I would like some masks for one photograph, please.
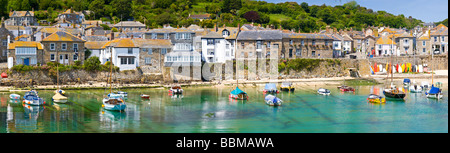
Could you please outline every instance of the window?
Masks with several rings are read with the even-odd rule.
[[[229,31],[225,30],[222,32],[223,37],[224,36],[229,36]]]
[[[301,57],[301,49],[296,49],[296,55],[297,57]]]
[[[162,48],[161,50],[161,54],[164,55],[167,53],[167,48]]]
[[[253,56],[253,52],[249,52],[248,55],[248,57],[252,57]]]
[[[312,51],[312,55],[314,58],[315,54],[315,51]]]
[[[423,47],[423,53],[427,52],[426,51],[425,47],[424,49]]]
[[[146,49],[148,50],[148,54],[151,55],[152,55],[152,48],[150,48]]]
[[[267,46],[269,49],[271,47],[271,43],[272,42],[268,41]]]
[[[55,50],[55,45],[56,44],[52,43],[50,45],[50,50]]]
[[[279,45],[278,44],[274,44],[274,48],[278,49]]]
[[[328,46],[328,40],[325,40],[325,45]]]
[[[315,45],[315,40],[312,40],[312,45]]]
[[[150,65],[148,64],[152,64],[151,59],[151,57],[147,57],[149,58],[145,58],[145,64]]]
[[[293,40],[289,40],[289,45],[292,45],[293,44]]]
[[[152,38],[153,39],[157,39],[157,34],[156,33],[152,33],[151,39]]]
[[[76,44],[73,44],[73,46],[74,52],[78,52],[78,44],[74,43]]]
[[[67,44],[66,43],[62,43],[61,46],[61,50],[67,50]]]
[[[127,58],[122,58],[124,57],[120,58],[121,60],[120,64],[123,65],[127,64]]]
[[[404,43],[407,44],[408,42],[407,38],[406,40],[405,38]]]
[[[301,45],[304,45],[304,40],[301,40]]]
[[[261,48],[262,42],[263,41],[257,41],[256,44],[257,42],[256,49],[261,49],[262,47]]]
[[[7,40],[3,40],[2,42],[3,46],[7,46]]]
[[[32,48],[26,47],[28,48],[18,48],[14,49],[16,50],[16,55],[36,55],[36,48]]]
[[[228,44],[226,44],[226,49],[230,49],[230,45]]]
[[[214,39],[207,39],[207,45],[214,45]]]
[[[434,42],[437,42],[437,37],[434,37]]]
[[[379,45],[378,48],[381,49],[382,47],[382,45]]]
[[[425,46],[426,44],[426,42],[424,41],[422,41],[422,46]]]
[[[214,55],[214,49],[208,49],[207,51],[207,55]]]
[[[78,56],[74,54],[73,57],[74,62],[75,61],[78,60]]]
[[[128,48],[128,54],[133,54],[133,52],[132,48]]]
[[[128,60],[128,64],[130,65],[135,63],[134,58],[135,57],[129,57],[127,58]]]
[[[441,37],[441,39],[442,37],[441,42],[444,42],[445,38],[444,36]]]
[[[51,61],[55,61],[55,54],[50,54],[50,59]]]
[[[244,49],[245,45],[245,43],[243,42],[241,42],[241,49]]]
[[[164,39],[169,39],[169,36],[166,32],[164,35]]]

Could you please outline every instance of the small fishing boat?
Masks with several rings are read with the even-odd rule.
[[[23,103],[30,105],[41,105],[45,104],[45,101],[41,98],[38,96],[38,92],[34,90],[31,90],[25,93]]]
[[[56,92],[54,96],[52,98],[53,101],[57,103],[66,103],[68,100],[69,99],[61,94],[62,93]]]
[[[122,96],[127,97],[127,92],[122,91],[118,91],[117,94],[124,95]]]
[[[384,103],[386,102],[385,98],[382,97],[378,95],[372,94],[370,94],[367,99],[369,102],[376,103]]]
[[[443,98],[442,89],[432,86],[431,85],[431,89],[429,91],[425,92],[427,98],[436,99],[441,99]]]
[[[384,95],[388,98],[398,99],[402,99],[405,98],[406,94],[402,91],[394,87],[389,88],[391,89],[385,89],[383,92]]]
[[[248,100],[248,96],[247,93],[246,93],[237,87],[236,88],[236,89],[230,92],[229,98],[235,99],[238,100]]]
[[[318,94],[323,95],[330,95],[331,93],[331,91],[327,89],[322,88],[318,89],[318,92],[317,90]]]
[[[276,87],[276,84],[272,83],[267,83],[265,86],[264,90],[262,91],[265,93],[279,93],[279,92]]]
[[[281,106],[282,104],[282,100],[273,95],[268,95],[265,97],[265,101],[267,105],[274,106]]]
[[[411,82],[411,80],[407,78],[406,77],[403,81],[403,85],[405,86],[409,86]]]
[[[119,98],[114,98],[108,97],[103,99],[103,103],[102,107],[107,110],[116,111],[121,111],[125,110],[126,106],[126,103],[125,105],[123,99]]]
[[[420,93],[424,90],[422,90],[422,86],[421,86],[415,84],[413,85],[412,85],[409,87],[409,91],[412,93]]]
[[[296,89],[292,86],[294,85],[290,82],[283,82],[281,85],[280,90],[283,91],[293,91]]]
[[[145,99],[149,99],[149,95],[143,94],[141,94],[140,97]]]
[[[345,86],[341,86],[340,89],[339,87],[340,91],[345,92],[355,92],[355,89],[351,87],[347,86],[343,85]]]
[[[9,98],[10,96],[10,99],[15,100],[20,99],[20,95],[18,94],[10,94]]]
[[[183,89],[181,89],[181,86],[177,85],[176,86],[172,86],[169,90],[170,93],[175,94],[182,94],[183,93]]]

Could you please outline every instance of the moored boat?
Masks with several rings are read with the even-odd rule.
[[[53,101],[57,103],[66,103],[68,100],[69,99],[58,92],[56,92],[54,96],[52,98]]]
[[[423,91],[422,88],[423,87],[415,84],[410,86],[409,87],[409,91],[412,93],[419,93]]]
[[[9,95],[10,99],[15,100],[16,100],[20,99],[20,95],[18,94],[10,94],[10,97]]]
[[[441,99],[443,98],[442,89],[432,86],[431,85],[431,89],[429,91],[425,92],[427,98],[436,99]]]
[[[123,99],[119,98],[114,98],[108,97],[103,99],[103,103],[102,107],[107,110],[116,111],[121,111],[125,110],[126,106],[126,103],[125,105]]]
[[[283,101],[277,97],[273,95],[268,95],[265,97],[265,101],[267,105],[274,106],[281,106]]]
[[[276,87],[276,84],[272,83],[267,83],[265,86],[264,90],[262,91],[265,93],[279,93],[279,92]]]
[[[323,95],[330,95],[331,93],[331,91],[327,89],[322,88],[318,89],[318,92],[317,90],[318,94]]]
[[[296,89],[292,86],[294,85],[290,82],[283,82],[281,85],[280,90],[283,91],[293,91]]]
[[[127,97],[127,92],[122,91],[118,91],[117,94],[123,95],[123,97]]]
[[[176,86],[172,86],[169,90],[169,93],[176,94],[182,94],[183,92],[183,88],[182,90],[181,86],[177,85]]]
[[[409,86],[411,82],[411,80],[407,78],[406,77],[403,81],[403,85],[405,86]]]
[[[391,89],[385,89],[383,92],[383,93],[387,98],[400,99],[404,99],[406,95],[404,92],[394,87],[389,88]]]
[[[30,105],[41,105],[45,104],[45,101],[41,98],[38,96],[38,92],[34,90],[31,90],[25,93],[23,103]]]
[[[376,103],[384,103],[386,102],[385,98],[382,97],[378,95],[372,94],[370,94],[367,99],[369,102]]]
[[[355,92],[355,89],[351,87],[347,86],[343,86],[339,88],[341,90],[339,91],[346,92]]]
[[[230,92],[229,98],[235,99],[238,100],[248,100],[248,96],[247,93],[246,93],[237,87],[236,88],[236,89]]]
[[[140,97],[145,99],[149,99],[149,95],[143,94],[141,94]]]

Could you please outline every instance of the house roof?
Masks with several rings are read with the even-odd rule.
[[[108,37],[99,35],[93,35],[89,36],[84,36],[84,38],[82,38],[88,42],[91,41],[108,41]]]
[[[9,17],[22,17],[26,16],[27,13],[31,14],[30,15],[30,16],[34,16],[34,11],[13,11],[9,13]]]
[[[40,32],[45,33],[54,33],[58,31],[58,28],[54,27],[45,27],[47,28],[43,28],[39,30]]]
[[[123,21],[118,23],[112,26],[116,27],[145,27],[147,26],[138,21]]]
[[[199,14],[197,15],[189,15],[189,18],[198,19],[209,19],[210,18],[210,14]]]
[[[284,37],[282,37],[282,32],[278,30],[252,30],[248,31],[241,31],[238,36],[237,39],[238,40],[280,40]]]
[[[225,39],[236,39],[238,35],[239,28],[237,27],[221,27],[223,28],[218,28],[218,32],[221,32],[218,34],[222,34],[223,30],[227,30],[231,33],[230,34],[227,38],[226,36]]]
[[[108,47],[106,46],[110,46],[120,48],[133,48],[137,47],[131,39],[127,38],[120,38],[116,39],[109,41],[106,43],[101,47],[102,49]]]
[[[81,23],[84,25],[96,25],[98,22],[99,25],[104,23],[100,20],[86,20]]]
[[[444,26],[446,25],[441,24],[439,25],[435,28],[436,30],[430,34],[433,36],[440,35],[448,35],[448,27]]]
[[[283,38],[292,38],[309,39],[333,39],[333,38],[328,36],[324,34],[305,33],[283,33]]]
[[[60,14],[81,14],[81,12],[77,12],[72,10],[73,9],[68,9],[64,12]]]
[[[43,49],[43,45],[42,44],[38,42],[28,41],[16,41],[12,43],[9,43],[9,49],[15,49],[17,47],[27,47],[38,48],[36,49],[41,50]]]
[[[85,47],[88,49],[100,49],[108,42],[106,41],[87,41],[89,42],[85,42]]]
[[[204,38],[217,38],[224,39],[224,37],[220,34],[216,32],[209,32],[209,33],[201,37]]]
[[[58,31],[54,33],[43,39],[42,41],[78,41],[76,42],[86,41],[73,35],[69,33],[62,31]]]
[[[171,40],[161,39],[134,39],[132,40],[137,47],[144,48],[171,48],[172,46]]]
[[[387,37],[381,37],[377,39],[376,44],[395,44],[393,45],[397,44],[391,39]]]

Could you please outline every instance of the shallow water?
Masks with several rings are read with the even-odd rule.
[[[323,96],[316,94],[316,89],[302,89],[298,86],[295,92],[282,92],[277,95],[284,101],[283,106],[277,107],[269,106],[264,103],[263,86],[253,87],[239,87],[249,94],[250,99],[246,101],[239,101],[231,100],[227,97],[233,86],[220,89],[209,87],[195,87],[185,88],[183,96],[173,97],[168,94],[168,89],[124,89],[128,94],[126,101],[127,107],[124,112],[114,112],[103,110],[101,100],[105,90],[66,90],[70,102],[66,104],[56,104],[51,101],[52,91],[39,91],[39,95],[45,98],[46,106],[30,106],[9,100],[9,93],[1,93],[0,118],[0,133],[109,133],[113,132],[128,133],[206,133],[224,132],[231,133],[312,133],[320,132],[331,133],[388,132],[448,132],[448,90],[444,90],[444,98],[440,100],[427,99],[424,93],[408,93],[404,101],[392,101],[388,100],[386,104],[375,104],[366,102],[367,96],[371,93],[381,94],[382,86],[356,86],[356,93],[342,93],[334,86],[327,86],[331,91],[331,96]],[[150,95],[150,100],[139,98],[140,93]],[[23,96],[24,92],[16,92]]]

